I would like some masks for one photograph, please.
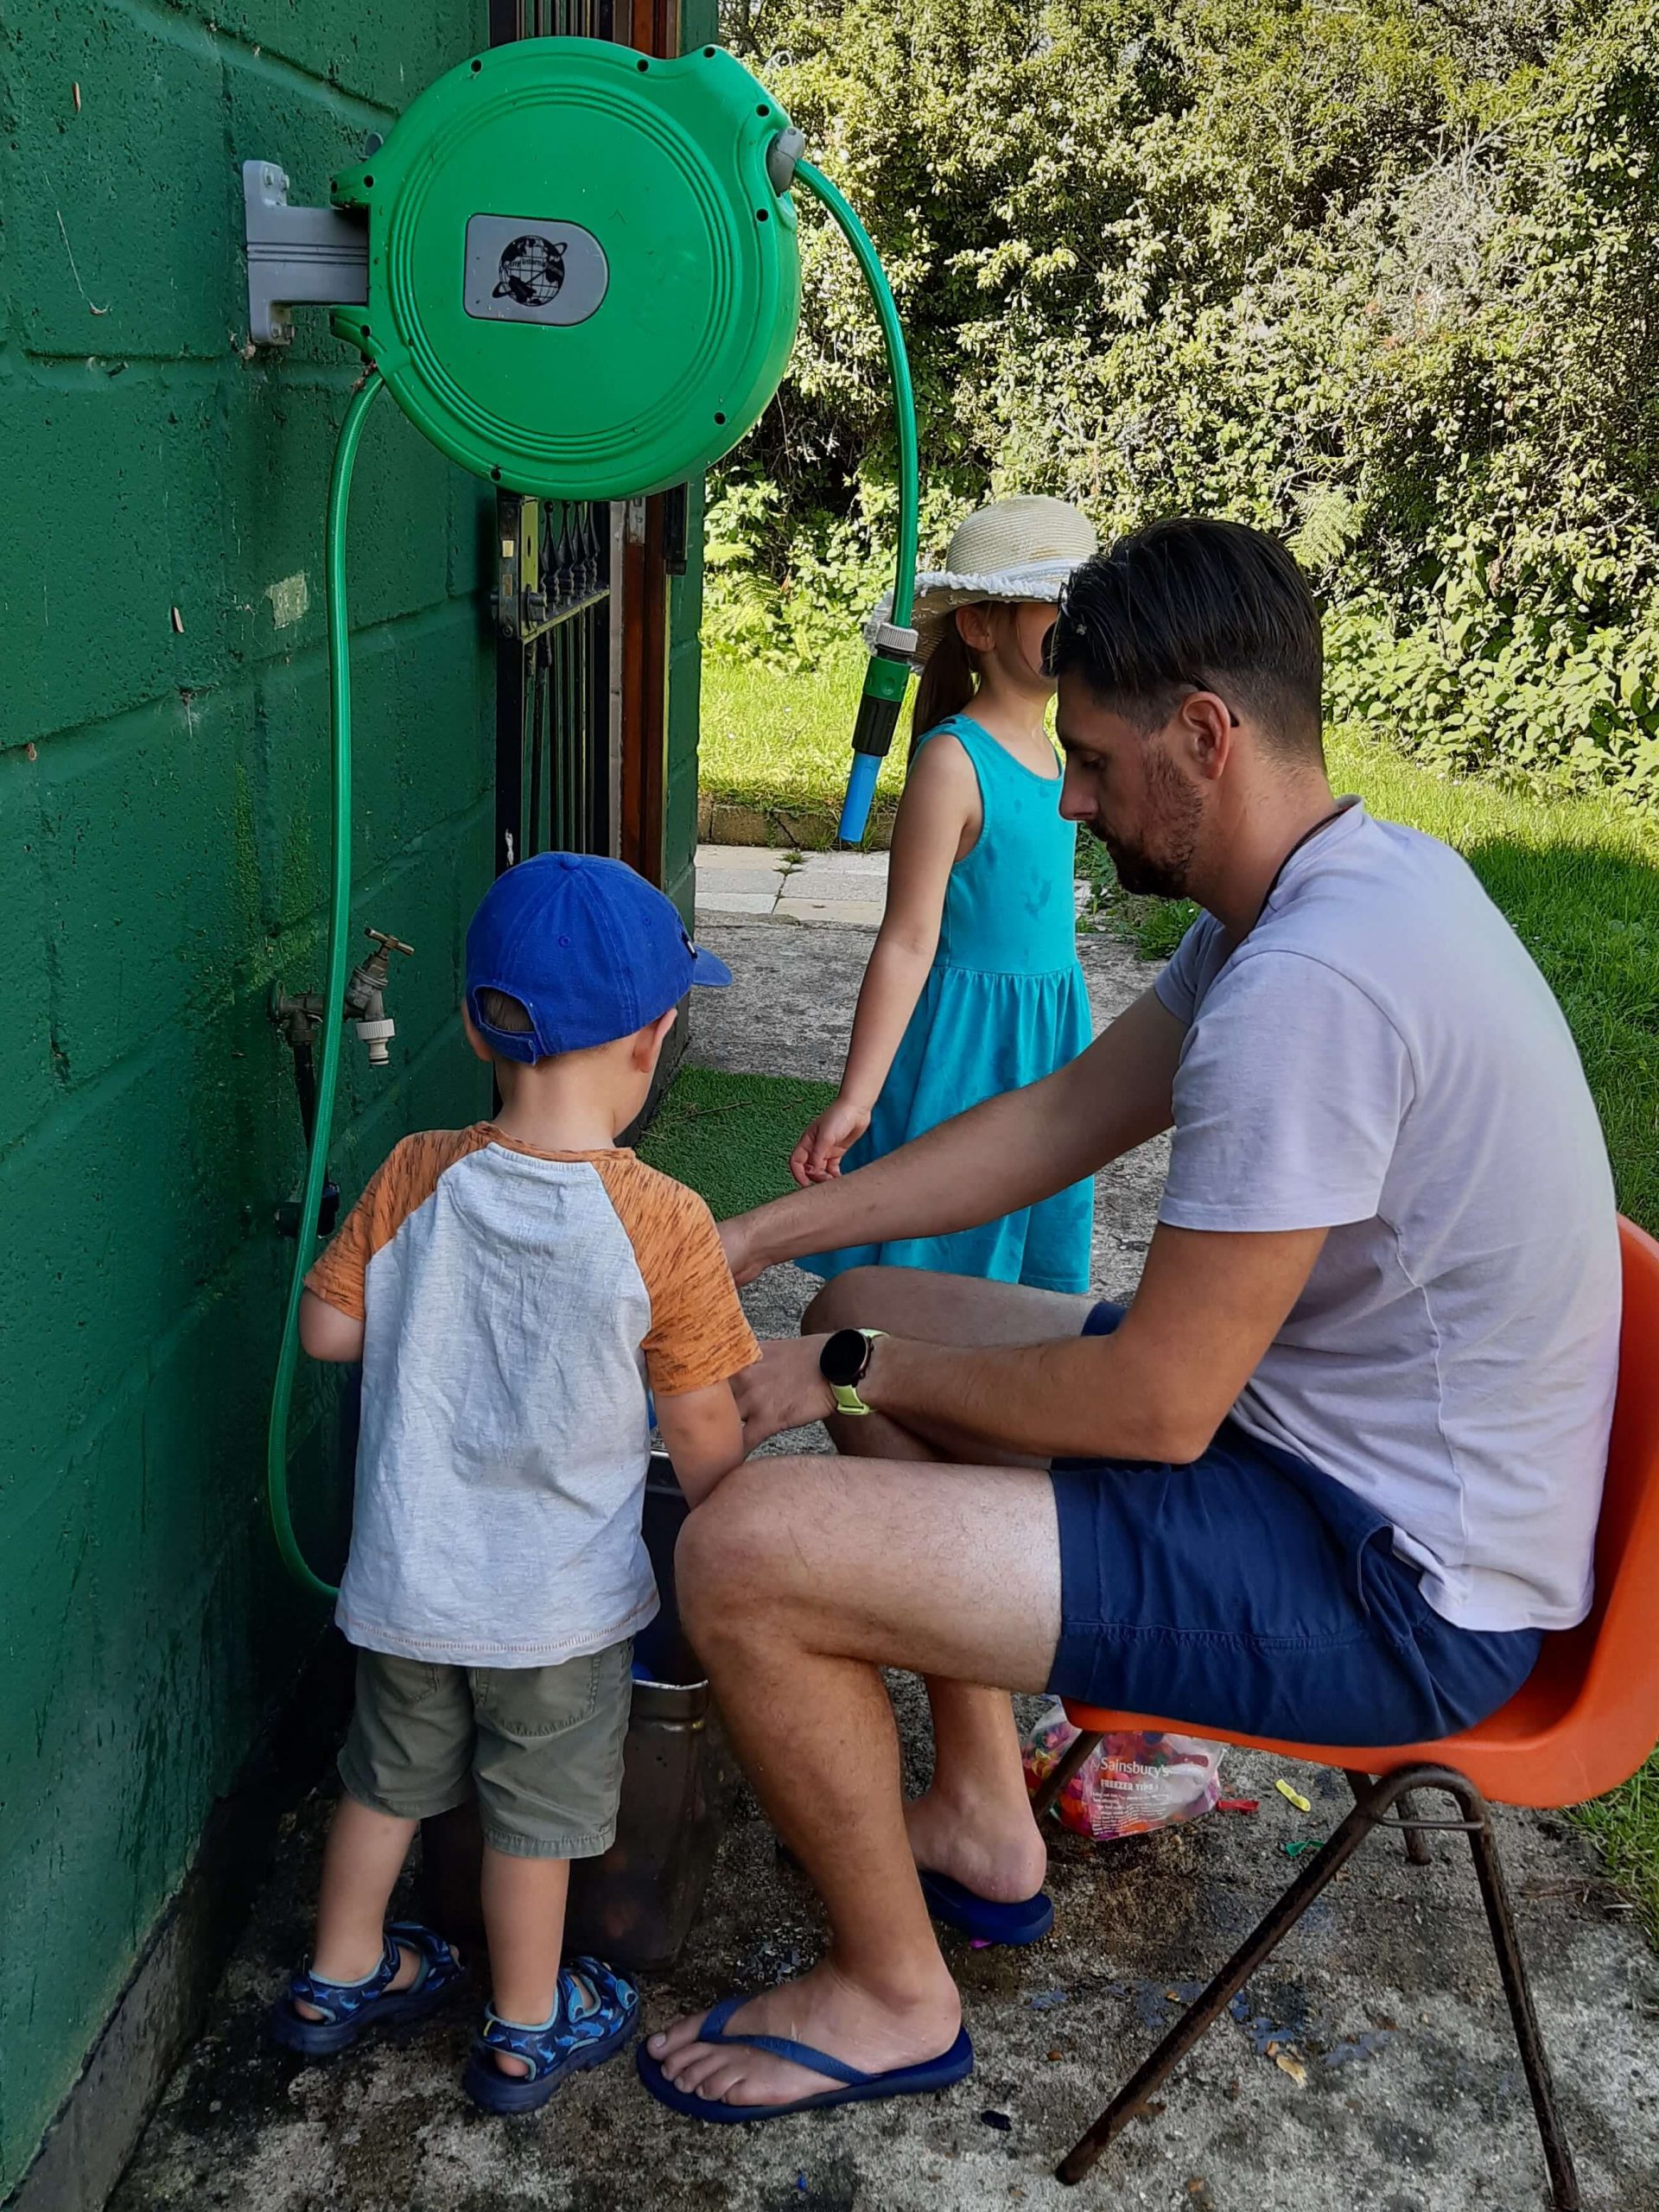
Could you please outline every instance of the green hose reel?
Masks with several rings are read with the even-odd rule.
[[[799,157],[803,141],[763,86],[728,54],[712,45],[667,61],[605,41],[529,39],[488,50],[435,81],[361,161],[333,179],[334,210],[288,207],[286,175],[271,162],[244,163],[251,334],[256,343],[285,343],[295,302],[330,304],[336,334],[360,349],[370,366],[341,426],[325,533],[333,745],[333,870],[326,1005],[339,1007],[345,992],[351,896],[351,697],[344,546],[351,476],[367,410],[383,388],[431,442],[464,467],[514,493],[574,502],[638,499],[698,477],[753,426],[779,385],[797,330],[801,285],[792,182],[812,188],[846,236],[873,294],[893,385],[899,458],[899,520],[892,623],[879,635],[863,690],[841,836],[861,841],[876,774],[896,725],[916,641],[909,620],[917,555],[918,493],[914,408],[898,314],[874,248],[856,215],[830,180]],[[273,1529],[285,1564],[308,1590],[334,1594],[306,1561],[290,1517],[286,1459],[304,1275],[315,1244],[340,1060],[340,1022],[322,1024],[315,1117],[267,1440],[267,1485]]]
[[[367,303],[336,309],[333,328],[376,362],[393,398],[420,430],[461,465],[515,492],[563,499],[613,499],[658,492],[701,474],[753,425],[779,385],[797,329],[801,284],[790,161],[773,153],[790,121],[741,63],[713,46],[665,62],[607,41],[575,39],[521,41],[485,53],[441,78],[415,100],[377,152],[332,181],[335,205],[368,212]]]

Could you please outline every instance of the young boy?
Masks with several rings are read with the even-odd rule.
[[[569,1860],[603,1853],[613,1837],[631,1688],[631,1639],[658,1607],[640,1524],[650,1436],[647,1387],[683,1488],[695,1504],[744,1456],[730,1377],[759,1356],[705,1205],[613,1141],[642,1109],[677,1003],[690,983],[729,983],[725,965],[692,945],[670,902],[620,861],[550,853],[512,868],[485,896],[467,934],[465,1027],[474,1052],[495,1065],[503,1107],[494,1122],[406,1138],[381,1167],[307,1282],[301,1338],[313,1357],[364,1363],[353,1538],[335,1618],[358,1652],[356,1710],[339,1765],[345,1789],[326,1849],[313,1955],[273,2008],[272,2032],[313,2056],[340,2050],[369,2030],[434,2012],[460,1978],[448,1944],[417,1923],[383,1923],[417,1822],[478,1794],[485,1836],[482,1894],[493,1991],[463,2085],[486,2110],[523,2112],[543,2105],[563,2076],[613,2055],[632,2035],[639,2000],[626,1980],[592,1959],[560,1966]]]

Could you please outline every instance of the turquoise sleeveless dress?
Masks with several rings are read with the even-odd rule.
[[[959,714],[925,734],[923,744],[944,731],[957,738],[974,766],[982,799],[982,827],[974,849],[950,870],[935,960],[863,1137],[844,1155],[842,1173],[849,1173],[983,1100],[1043,1078],[1078,1055],[1091,1040],[1086,988],[1077,955],[1073,890],[1076,830],[1058,814],[1061,775],[1041,776],[1020,764],[969,715]],[[825,1278],[864,1264],[907,1266],[1077,1294],[1090,1289],[1093,1183],[1085,1179],[1031,1208],[950,1236],[862,1245],[800,1260],[802,1268]]]

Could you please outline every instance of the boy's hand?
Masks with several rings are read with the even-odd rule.
[[[790,1172],[798,1187],[838,1177],[843,1154],[869,1128],[871,1110],[839,1097],[810,1124],[790,1157]]]

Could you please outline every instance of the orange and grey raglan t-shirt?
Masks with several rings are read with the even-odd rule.
[[[647,1389],[671,1395],[724,1382],[759,1357],[708,1208],[695,1193],[623,1151],[543,1154],[485,1125],[406,1138],[383,1164],[306,1283],[318,1297],[365,1322],[363,1398],[352,1541],[335,1617],[347,1640],[363,1648],[442,1663],[508,1668],[548,1664],[603,1649],[646,1624],[658,1603],[640,1526],[650,1440]]]

